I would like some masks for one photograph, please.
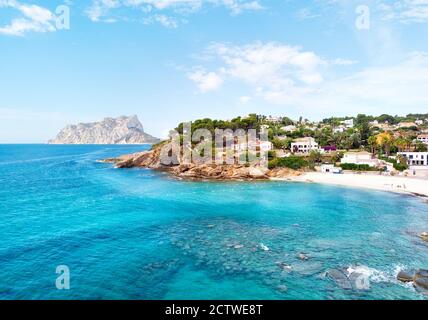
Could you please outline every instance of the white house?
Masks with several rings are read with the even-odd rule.
[[[324,173],[331,173],[338,174],[342,172],[342,169],[340,167],[336,167],[332,164],[322,164],[321,167],[321,172]]]
[[[288,126],[281,127],[281,131],[282,130],[286,132],[292,132],[296,130],[297,129],[296,126],[292,125],[288,125]]]
[[[379,160],[373,157],[371,153],[364,151],[361,151],[357,152],[346,152],[341,160],[342,165],[343,164],[354,164],[363,165],[365,164],[370,166],[371,167],[375,167],[379,165]]]
[[[417,119],[415,122],[415,124],[419,126],[423,125],[424,121],[420,119]]]
[[[268,151],[273,150],[273,144],[269,141],[261,141],[259,138],[255,141],[241,142],[235,141],[233,145],[233,149],[234,151],[239,153],[244,152],[256,150],[259,151]]]
[[[408,165],[411,166],[428,166],[428,152],[399,152],[398,154],[405,156],[407,160]]]
[[[428,134],[420,134],[422,135],[418,135],[417,140],[422,142],[423,143],[428,145]]]
[[[345,132],[346,128],[345,126],[341,125],[339,126],[334,128],[333,131],[335,133],[341,133]]]
[[[273,123],[280,123],[282,121],[282,117],[280,117],[268,116],[266,119],[266,121]]]
[[[318,144],[313,137],[306,137],[304,138],[299,138],[294,140],[291,144],[291,151],[295,153],[308,153],[313,150],[319,150],[319,148]]]
[[[352,119],[348,119],[341,122],[346,128],[353,128],[354,126],[354,120]]]

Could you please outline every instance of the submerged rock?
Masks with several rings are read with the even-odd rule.
[[[279,292],[283,293],[288,291],[288,287],[286,285],[281,284],[280,286],[279,284],[276,288],[278,292],[279,290]]]
[[[311,262],[305,262],[301,261],[301,262],[296,263],[291,266],[292,271],[305,276],[309,276],[314,275],[321,272],[323,269],[323,264],[320,262],[315,262],[317,261]]]
[[[335,269],[331,269],[327,271],[327,277],[335,281],[337,285],[343,289],[350,290],[352,289],[352,287],[351,283],[345,273],[339,270]]]

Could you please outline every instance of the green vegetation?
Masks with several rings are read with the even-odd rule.
[[[284,167],[296,170],[303,168],[308,166],[308,162],[302,157],[296,156],[288,156],[290,157],[280,158],[276,158],[270,161],[269,162],[269,168]]]
[[[294,169],[310,168],[323,163],[338,163],[345,152],[351,150],[365,150],[380,158],[392,163],[395,169],[401,171],[407,169],[406,160],[392,162],[388,156],[395,155],[399,152],[410,151],[424,152],[428,149],[426,145],[416,140],[417,136],[425,129],[428,129],[428,114],[410,114],[402,116],[383,114],[379,116],[373,116],[362,114],[355,116],[327,118],[318,123],[312,123],[301,117],[295,121],[287,117],[275,117],[251,114],[246,117],[237,117],[230,120],[215,120],[207,118],[192,121],[192,131],[199,129],[208,129],[211,133],[214,141],[215,133],[215,129],[230,129],[234,131],[241,129],[245,130],[254,129],[258,131],[258,137],[262,128],[267,129],[268,138],[272,143],[274,150],[281,152],[269,151],[268,158],[270,167],[286,167]],[[333,146],[339,151],[324,153],[315,150],[303,157],[291,156],[283,158],[278,157],[283,152],[290,153],[293,140],[305,137],[313,137],[320,147]],[[344,170],[374,170],[364,165],[344,165]],[[176,129],[180,135],[180,141],[183,142],[183,122]],[[409,122],[408,127],[398,126],[401,122]],[[240,158],[248,160],[248,154],[241,154]],[[353,119],[353,126],[343,121]],[[193,148],[201,142],[193,141]],[[420,120],[414,126],[415,120]],[[214,148],[216,142],[212,141]],[[290,125],[293,128],[285,128]]]
[[[345,164],[341,164],[342,169],[345,170],[364,171],[378,171],[378,169],[368,166],[370,165],[364,164],[359,164],[347,163],[343,163]]]
[[[396,159],[394,159],[387,157],[379,157],[380,159],[390,163],[393,164],[394,169],[399,171],[403,171],[407,169],[408,169],[407,160],[404,156],[400,155],[398,155]]]

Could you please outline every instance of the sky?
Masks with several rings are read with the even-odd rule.
[[[275,0],[118,0],[62,1],[0,0],[0,143],[43,143],[52,138],[67,124],[98,121],[106,117],[137,114],[147,133],[163,137],[180,122],[205,117],[227,119],[252,113],[318,120],[332,116],[354,115],[361,113],[376,115],[386,114],[428,113],[428,0]]]

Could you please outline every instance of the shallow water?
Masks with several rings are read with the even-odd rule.
[[[415,234],[428,230],[428,204],[419,198],[389,193],[320,185],[278,182],[192,182],[175,180],[165,174],[143,169],[119,170],[94,160],[142,150],[146,146],[82,146],[0,145],[0,299],[328,299],[427,299],[411,286],[398,283],[394,278],[400,268],[428,268],[428,244],[421,241]],[[346,289],[325,274],[328,269],[342,270],[352,266],[359,266],[367,274],[368,286],[362,290],[350,281],[352,287]],[[71,275],[71,290],[56,290],[57,265],[68,265]],[[303,254],[309,259],[301,260],[299,254]]]

